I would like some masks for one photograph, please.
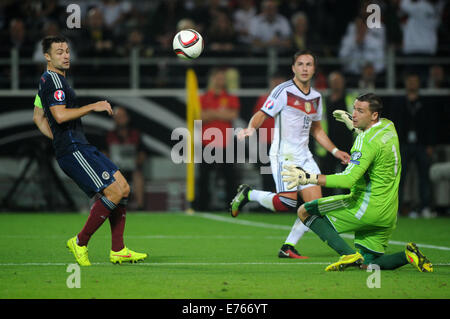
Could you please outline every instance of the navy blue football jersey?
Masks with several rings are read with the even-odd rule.
[[[53,144],[57,158],[65,154],[73,152],[77,150],[77,144],[89,145],[83,130],[81,118],[59,124],[55,120],[50,110],[54,105],[64,105],[68,108],[77,108],[79,107],[76,102],[76,96],[74,91],[68,83],[65,77],[55,72],[48,70],[42,74],[39,83],[39,89],[38,94],[40,98],[44,112],[47,118],[53,134]]]

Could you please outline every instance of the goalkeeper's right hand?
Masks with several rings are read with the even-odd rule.
[[[359,129],[354,127],[353,125],[352,116],[351,114],[345,111],[341,110],[335,110],[334,112],[333,110],[333,115],[336,120],[342,122],[346,125],[348,129],[358,134],[362,132],[363,131]]]

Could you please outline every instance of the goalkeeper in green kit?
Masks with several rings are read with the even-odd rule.
[[[331,188],[350,188],[350,194],[326,197],[302,204],[298,210],[298,216],[305,224],[342,257],[336,262],[328,266],[325,271],[343,270],[350,266],[366,267],[370,264],[376,264],[382,269],[395,269],[409,263],[422,272],[433,272],[432,265],[414,243],[408,243],[404,251],[388,255],[384,253],[397,221],[398,196],[401,168],[401,162],[398,138],[394,123],[380,116],[382,109],[381,99],[373,93],[358,96],[354,103],[353,115],[339,110],[333,113],[336,119],[345,123],[349,129],[358,134],[351,150],[351,160],[346,169],[341,173],[330,175],[311,174],[298,167],[291,165],[285,166],[282,175],[284,181],[290,183],[289,188],[312,183]],[[338,233],[355,233],[354,243],[357,251],[352,248],[340,237]]]

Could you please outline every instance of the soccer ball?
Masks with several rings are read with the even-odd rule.
[[[189,60],[197,58],[202,53],[204,46],[204,42],[202,36],[196,31],[192,29],[185,29],[187,30],[182,30],[175,35],[173,41],[173,49],[177,56],[183,59]]]

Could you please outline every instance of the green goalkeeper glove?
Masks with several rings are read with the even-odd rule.
[[[300,167],[293,165],[284,165],[283,168],[284,170],[280,173],[283,177],[282,181],[289,183],[287,186],[288,189],[291,189],[299,185],[314,184],[318,184],[318,175],[316,174],[308,173]]]
[[[343,122],[347,127],[350,130],[358,134],[362,132],[363,131],[359,129],[354,127],[353,125],[352,116],[351,114],[345,111],[341,110],[335,110],[334,112],[333,110],[333,115],[337,121]]]

